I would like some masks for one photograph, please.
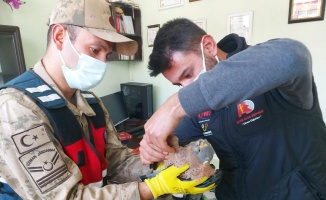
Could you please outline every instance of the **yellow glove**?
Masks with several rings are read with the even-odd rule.
[[[154,177],[149,179],[145,179],[146,184],[147,184],[151,191],[155,199],[156,198],[164,194],[196,194],[203,193],[215,187],[215,183],[209,185],[209,186],[201,188],[197,187],[196,186],[202,183],[208,179],[208,177],[204,177],[200,180],[198,181],[194,180],[188,181],[190,180],[181,181],[178,177],[181,173],[185,172],[189,167],[189,166],[190,165],[186,164],[179,168],[178,168],[174,166],[173,165],[165,169],[159,173]]]

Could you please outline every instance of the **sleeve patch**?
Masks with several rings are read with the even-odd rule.
[[[48,135],[47,136],[46,128],[43,126],[45,125],[41,125],[25,131],[19,133],[12,136],[12,139],[17,149],[20,154],[23,154],[27,152],[45,144],[51,141]]]
[[[50,142],[39,146],[33,150],[23,155],[19,159],[20,161],[27,171],[27,172],[41,192],[44,193],[51,190],[66,180],[70,176],[70,172],[69,172],[65,163],[63,159],[52,142]]]

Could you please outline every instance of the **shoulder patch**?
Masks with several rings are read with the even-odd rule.
[[[52,142],[49,142],[20,157],[19,159],[22,164],[25,168],[30,177],[31,177],[38,188],[42,193],[49,191],[57,186],[66,180],[70,176],[70,172],[69,172],[65,163],[63,159]]]
[[[31,129],[21,132],[12,136],[12,139],[19,153],[22,154],[34,149],[51,141],[46,131],[46,129],[44,125],[40,125]]]
[[[12,137],[18,151],[22,155],[18,158],[35,184],[42,193],[49,191],[57,186],[63,182],[71,175],[63,159],[48,135],[46,127],[42,125],[31,129],[14,135]]]

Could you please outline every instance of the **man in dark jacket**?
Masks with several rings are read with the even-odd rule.
[[[312,72],[312,64],[310,52],[302,43],[291,39],[276,39],[246,48],[245,46],[237,45],[241,49],[233,48],[228,48],[227,42],[220,45],[223,40],[216,45],[216,41],[188,19],[176,19],[166,23],[159,31],[154,42],[154,46],[149,63],[150,75],[155,76],[161,73],[173,84],[183,86],[178,93],[172,95],[154,114],[145,125],[146,133],[141,143],[141,159],[145,164],[164,159],[167,153],[175,150],[167,146],[166,138],[175,131],[183,142],[188,142],[200,137],[204,137],[213,144],[214,149],[220,160],[220,168],[224,174],[221,182],[216,189],[216,197],[220,200],[231,200],[235,199],[250,200],[264,199],[271,200],[326,199],[326,128],[319,105],[317,91]]]
[[[217,133],[217,118],[219,111],[210,110],[209,111],[205,111],[199,114],[195,117],[187,117],[183,118],[181,122],[178,125],[174,132],[174,133],[179,139],[179,143],[182,145],[188,144],[190,142],[203,137],[209,140],[213,144],[217,143],[214,139],[213,133]],[[229,58],[239,52],[248,48],[248,46],[244,38],[232,33],[226,36],[221,40],[217,44],[217,48],[221,50],[220,52],[226,53],[226,57],[220,60],[224,60]]]

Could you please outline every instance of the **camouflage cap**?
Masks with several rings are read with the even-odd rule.
[[[113,43],[116,43],[116,51],[121,54],[126,55],[132,55],[136,53],[138,46],[137,42],[122,35],[116,32],[116,29],[110,24],[109,20],[111,13],[108,2],[104,0],[59,0],[56,7],[53,10],[50,16],[49,21],[49,25],[56,24],[67,24],[74,25],[82,27],[91,33],[98,37]]]

